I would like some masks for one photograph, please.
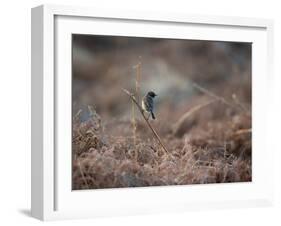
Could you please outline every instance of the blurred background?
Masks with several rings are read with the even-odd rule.
[[[215,90],[218,95],[225,96],[235,93],[246,105],[250,105],[251,101],[251,44],[247,43],[207,41],[193,40],[174,40],[151,38],[98,36],[88,35],[74,35],[73,37],[73,113],[75,114],[79,109],[83,109],[89,105],[93,105],[102,118],[109,119],[116,117],[120,118],[129,117],[130,111],[130,105],[121,90],[123,88],[134,91],[137,70],[135,66],[141,62],[141,77],[140,82],[141,92],[141,96],[151,90],[158,94],[156,101],[156,115],[163,108],[174,115],[180,107],[191,102],[194,95],[198,93],[191,84],[194,82],[207,89]]]

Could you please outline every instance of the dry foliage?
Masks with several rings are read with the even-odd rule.
[[[199,127],[195,128],[192,133],[174,134],[168,131],[162,138],[171,153],[166,153],[153,136],[143,137],[138,137],[134,146],[134,137],[118,136],[107,136],[100,117],[92,108],[88,108],[92,110],[91,117],[87,121],[82,123],[77,120],[73,119],[73,153],[74,157],[73,164],[73,189],[113,188],[120,187],[129,187],[196,184],[236,182],[251,181],[251,131],[247,128],[251,128],[251,117],[247,114],[243,112],[236,113],[235,115],[227,120],[211,121]],[[140,128],[146,126],[139,120]]]

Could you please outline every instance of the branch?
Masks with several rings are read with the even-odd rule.
[[[152,132],[154,136],[155,136],[159,143],[161,145],[165,152],[169,154],[168,150],[166,148],[162,142],[161,139],[157,133],[148,120],[145,116],[144,113],[143,109],[141,107],[137,101],[134,95],[127,90],[123,88],[122,90],[127,94],[136,105],[138,108],[141,114],[146,122],[148,126]]]
[[[252,133],[252,129],[251,128],[249,129],[241,129],[235,132],[234,135],[236,135],[247,134]]]
[[[226,99],[215,94],[206,89],[195,83],[193,83],[193,86],[200,91],[217,100],[230,107],[238,109],[236,108],[239,108],[241,111],[241,107],[239,107],[227,101]]]

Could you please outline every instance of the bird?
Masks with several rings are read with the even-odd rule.
[[[148,118],[149,120],[150,114],[154,120],[156,119],[154,113],[153,114],[154,104],[153,99],[157,96],[153,91],[149,91],[142,99],[142,108],[145,112],[149,113],[147,120]]]

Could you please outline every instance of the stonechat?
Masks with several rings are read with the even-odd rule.
[[[143,97],[142,102],[142,108],[145,112],[149,113],[148,118],[149,119],[151,113],[152,118],[155,119],[155,116],[153,112],[154,107],[154,103],[153,101],[154,97],[158,96],[152,91],[150,91]]]

